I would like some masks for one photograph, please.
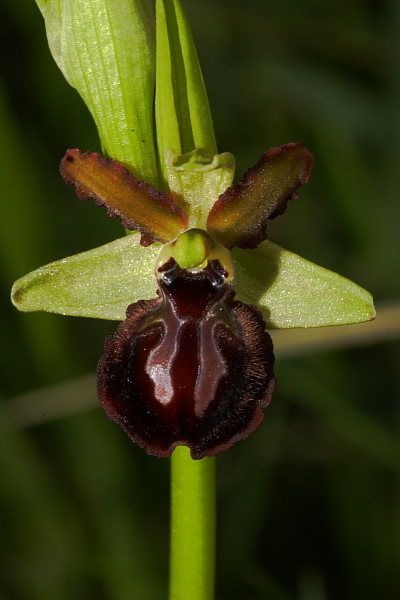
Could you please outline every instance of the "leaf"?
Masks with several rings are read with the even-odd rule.
[[[54,58],[69,83],[79,92],[95,120],[103,147],[107,154],[125,165],[139,179],[158,186],[158,174],[154,138],[153,108],[155,77],[155,20],[151,0],[97,0],[93,2],[81,0],[36,0],[45,19],[48,40]]]
[[[347,279],[322,267],[316,265],[288,251],[269,241],[264,241],[256,249],[246,250],[235,248],[232,252],[235,271],[235,286],[238,300],[258,306],[262,311],[267,328],[274,329],[300,327],[317,327],[331,325],[342,325],[366,321],[376,318],[372,297],[368,292]]]
[[[64,0],[36,0],[39,8],[45,20],[46,28],[46,32],[50,49],[57,66],[59,67],[67,81],[72,85],[67,73],[63,59],[61,46],[62,24],[62,16]]]
[[[12,289],[12,302],[18,309],[25,312],[36,311],[44,311],[76,316],[99,318],[113,320],[124,320],[128,305],[141,299],[155,298],[157,286],[154,273],[154,266],[160,247],[155,245],[144,248],[139,244],[140,234],[135,233],[95,249],[48,264],[28,274],[16,281]]]

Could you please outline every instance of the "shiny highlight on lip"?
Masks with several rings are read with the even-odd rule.
[[[126,319],[119,327],[116,334],[106,339],[105,350],[98,366],[98,387],[99,399],[108,416],[122,426],[131,438],[150,454],[161,457],[169,456],[177,445],[186,445],[190,447],[192,458],[198,459],[216,454],[251,434],[262,421],[265,407],[269,404],[275,387],[273,347],[258,309],[234,300],[234,292],[224,269],[218,260],[210,260],[204,269],[184,269],[172,258],[158,269],[159,299],[143,300],[128,306]]]

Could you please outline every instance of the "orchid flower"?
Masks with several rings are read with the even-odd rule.
[[[92,199],[132,233],[98,248],[45,265],[17,280],[11,295],[16,308],[25,311],[43,310],[57,313],[122,321],[115,334],[108,338],[98,368],[98,397],[108,416],[122,426],[129,436],[152,456],[169,456],[177,445],[188,445],[193,459],[212,456],[250,435],[260,425],[275,388],[272,341],[265,329],[349,324],[373,319],[375,314],[370,294],[352,282],[275,245],[267,237],[267,221],[285,212],[289,200],[297,199],[297,189],[309,180],[314,156],[299,142],[269,149],[238,183],[234,184],[235,160],[231,153],[217,153],[208,103],[193,41],[178,0],[157,1],[157,34],[149,0],[100,0],[93,4],[79,0],[37,0],[44,15],[52,53],[70,83],[80,92],[96,120],[105,155],[68,149],[59,169],[66,182],[75,186],[80,200]],[[93,25],[101,14],[102,28]],[[154,79],[156,83],[156,101],[153,107]]]

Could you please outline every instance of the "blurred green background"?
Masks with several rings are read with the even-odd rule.
[[[58,164],[66,149],[100,150],[94,124],[76,92],[64,81],[48,50],[42,17],[33,0],[1,1],[0,32],[1,55],[0,116],[2,207],[0,223],[1,277],[1,381],[2,411],[0,445],[0,600],[166,600],[168,563],[169,461],[148,457],[95,406],[93,373],[106,335],[115,331],[116,323],[43,314],[19,314],[9,303],[9,290],[14,279],[47,262],[97,246],[122,235],[121,226],[92,203],[80,203],[58,174]],[[400,299],[400,218],[400,3],[395,0],[182,0],[193,28],[209,94],[220,151],[232,151],[238,159],[238,178],[269,147],[301,139],[316,156],[314,175],[284,216],[270,224],[270,238],[284,247],[348,277],[372,292],[378,304]],[[319,350],[316,330],[316,350],[305,355],[300,344],[290,352],[277,352],[277,393],[260,429],[251,437],[218,457],[218,515],[217,600],[398,600],[400,596],[400,345],[390,327],[378,344]]]

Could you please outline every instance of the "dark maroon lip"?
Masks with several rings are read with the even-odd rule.
[[[177,445],[186,445],[190,447],[192,457],[198,459],[216,454],[251,434],[262,421],[265,407],[269,404],[275,385],[273,370],[273,347],[257,308],[235,301],[231,285],[225,282],[225,272],[218,261],[210,261],[204,269],[193,271],[181,269],[172,258],[161,270],[159,281],[159,299],[143,300],[128,306],[126,319],[106,341],[104,354],[98,365],[98,389],[99,399],[108,416],[122,426],[131,438],[151,455],[162,457],[169,456]]]

